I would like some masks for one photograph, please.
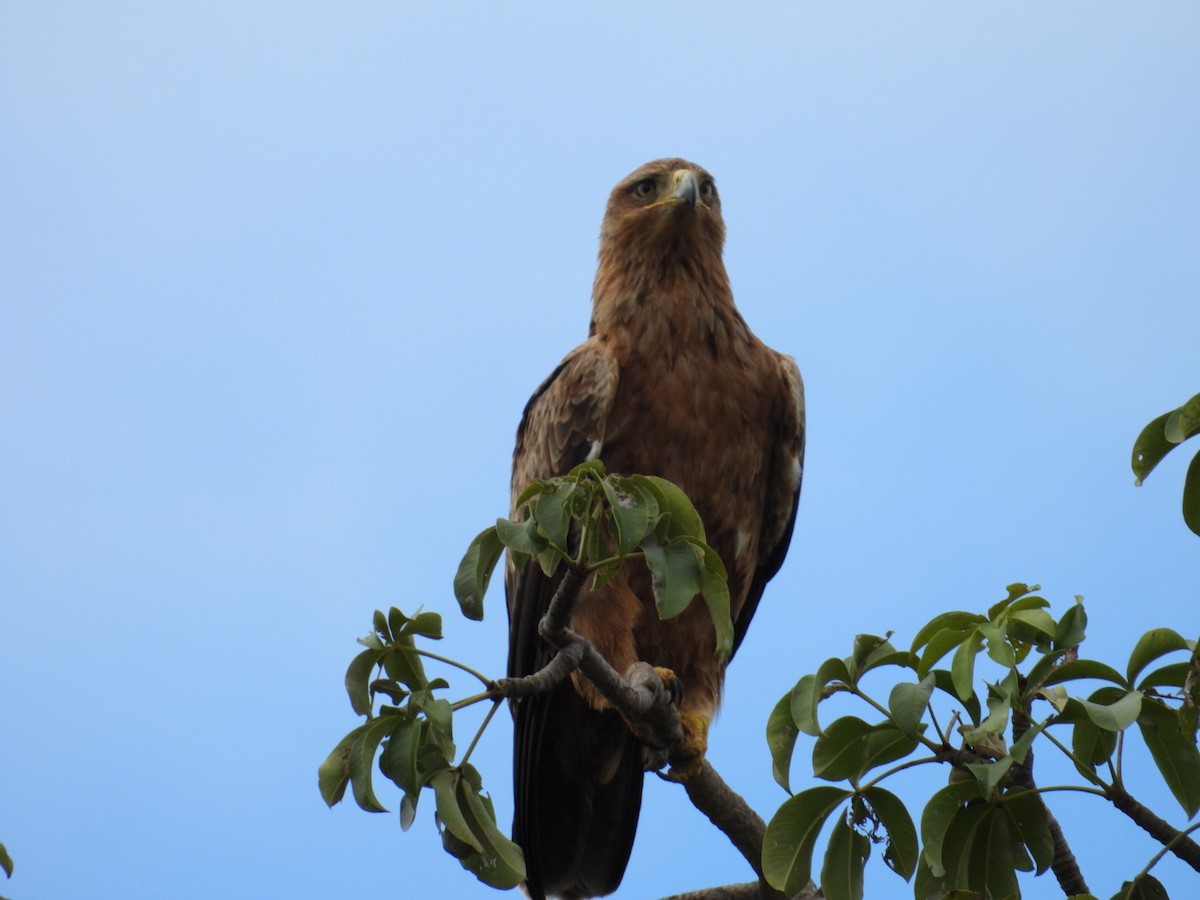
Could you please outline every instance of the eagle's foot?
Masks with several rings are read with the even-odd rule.
[[[643,763],[647,771],[658,771],[667,765],[670,751],[682,738],[682,729],[674,713],[683,697],[683,684],[670,669],[652,666],[645,662],[635,662],[627,671],[625,677],[628,684],[643,697],[644,713],[637,719],[631,719],[622,714],[626,724],[642,743]]]
[[[704,762],[707,748],[707,734],[711,718],[698,713],[681,712],[680,717],[683,730],[683,739],[672,748],[669,757],[672,768],[663,776],[668,780],[681,783],[686,782],[699,773]]]
[[[656,666],[653,669],[669,692],[671,696],[671,702],[677,707],[683,698],[683,685],[672,669]]]

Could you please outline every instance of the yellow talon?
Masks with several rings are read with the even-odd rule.
[[[707,734],[710,722],[709,717],[697,713],[681,712],[680,717],[684,734],[682,739],[670,752],[671,767],[664,777],[674,782],[686,782],[699,773],[705,758],[707,747]]]

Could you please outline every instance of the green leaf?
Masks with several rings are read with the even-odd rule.
[[[889,695],[888,708],[897,726],[909,737],[915,738],[918,727],[924,715],[934,687],[934,676],[928,675],[917,683],[900,683],[895,685]]]
[[[730,656],[733,648],[734,632],[730,606],[730,597],[727,580],[727,572],[716,551],[706,545],[693,545],[702,553],[701,564],[701,595],[707,607],[715,628],[716,644],[715,650],[718,657],[723,660]]]
[[[646,563],[651,572],[653,590],[657,609],[660,619],[667,620],[681,614],[700,591],[702,586],[701,563],[694,544],[683,538],[676,538],[665,544],[659,544],[649,539],[643,542],[642,547]]]
[[[407,625],[404,633],[408,635],[420,636],[436,640],[442,640],[442,616],[436,612],[428,611],[418,613]]]
[[[1142,705],[1143,694],[1139,691],[1124,692],[1121,698],[1111,703],[1100,703],[1073,698],[1068,700],[1064,714],[1060,719],[1064,721],[1078,721],[1080,712],[1100,728],[1112,732],[1122,731],[1136,720]]]
[[[572,478],[558,480],[554,490],[538,498],[535,506],[530,506],[541,534],[551,545],[564,555],[570,553],[569,538],[576,498],[584,492]]]
[[[1135,484],[1139,485],[1167,454],[1177,446],[1166,437],[1165,427],[1174,410],[1157,417],[1144,427],[1135,442],[1132,452],[1131,467],[1135,476]]]
[[[1033,629],[1047,641],[1052,641],[1056,633],[1056,624],[1051,616],[1043,609],[1020,609],[1012,612],[1009,617],[1010,621],[1021,622]]]
[[[375,754],[380,742],[402,723],[402,718],[392,716],[376,717],[365,724],[351,746],[347,764],[353,795],[358,806],[367,812],[386,812],[386,808],[377,800],[372,787],[372,776]]]
[[[979,785],[980,793],[989,798],[1001,783],[1014,762],[1014,758],[1010,755],[989,763],[968,763],[967,767],[975,777]]]
[[[919,853],[916,827],[904,804],[893,793],[873,785],[861,794],[886,832],[884,861],[890,868],[907,881],[911,878],[916,868]]]
[[[479,533],[469,546],[461,561],[454,579],[454,592],[464,616],[473,620],[483,620],[483,600],[494,569],[502,554],[504,546],[494,526]]]
[[[1170,900],[1168,893],[1162,884],[1153,876],[1145,872],[1133,881],[1124,882],[1120,890],[1113,896],[1112,900]]]
[[[1163,429],[1165,438],[1173,444],[1178,444],[1200,432],[1200,394],[1198,394],[1169,414]]]
[[[883,637],[867,634],[859,634],[855,636],[852,654],[846,661],[853,684],[880,659],[895,654],[897,650]]]
[[[419,798],[419,793],[405,793],[402,798],[400,808],[400,826],[403,831],[408,831],[415,820]]]
[[[956,691],[951,674],[947,669],[936,669],[931,672],[934,678],[935,688],[942,691],[961,702],[972,723],[978,724],[981,716],[981,708],[978,698],[974,692],[964,698],[959,696]]]
[[[482,848],[478,863],[469,867],[483,883],[499,889],[510,889],[522,883],[527,878],[523,855],[519,847],[505,836],[497,826],[494,810],[489,799],[478,792],[478,776],[476,772],[474,780],[467,776],[458,780],[456,792],[460,811]]]
[[[318,786],[323,800],[331,807],[341,801],[349,781],[349,760],[351,748],[367,725],[360,725],[343,737],[318,768]]]
[[[1055,630],[1053,646],[1058,650],[1067,650],[1075,647],[1084,641],[1087,623],[1087,614],[1081,601],[1078,597],[1075,603],[1065,612],[1059,621]]]
[[[394,644],[380,657],[384,670],[390,678],[404,684],[412,691],[421,690],[429,684],[420,655],[415,652],[415,645],[412,637],[407,635],[397,636]]]
[[[664,542],[679,537],[689,537],[706,542],[705,530],[700,517],[691,501],[681,489],[673,483],[661,477],[634,475],[631,480],[652,494],[657,502],[659,510],[659,519],[655,529]]]
[[[862,768],[856,774],[860,774],[908,755],[916,748],[916,739],[907,735],[890,723],[886,722],[874,726],[865,739]]]
[[[1053,860],[1055,850],[1053,837],[1049,827],[1046,809],[1036,793],[1017,788],[1006,792],[1004,801],[1001,807],[1008,816],[1011,832],[1018,837],[1027,849],[1035,864],[1035,872],[1039,875],[1048,869]]]
[[[345,686],[352,708],[357,715],[369,716],[372,708],[369,687],[370,676],[380,658],[381,652],[369,649],[361,652],[351,661],[345,676]]]
[[[944,631],[961,632],[963,636],[973,627],[988,620],[982,615],[962,611],[954,611],[941,614],[937,616],[920,629],[914,639],[910,649],[914,653],[932,640],[934,636]],[[926,668],[936,662],[953,644],[944,649],[940,655],[930,661]]]
[[[934,634],[925,645],[925,650],[921,657],[917,671],[918,677],[922,678],[932,669],[933,665],[943,658],[950,649],[958,647],[971,637],[977,637],[976,628],[972,627],[966,630],[944,629]]]
[[[937,792],[927,802],[921,818],[922,855],[929,864],[932,874],[939,878],[946,874],[946,868],[943,864],[942,854],[943,844],[952,821],[959,810],[964,804],[981,798],[978,782],[972,780],[951,783]]]
[[[425,705],[424,709],[428,725],[428,740],[436,746],[444,755],[446,759],[453,759],[456,752],[453,736],[453,709],[449,701],[440,698],[431,701]]]
[[[11,878],[13,873],[13,862],[9,853],[3,843],[0,843],[0,867],[6,872],[6,877]]]
[[[790,765],[799,731],[794,722],[791,711],[791,692],[780,698],[769,716],[766,728],[766,737],[772,760],[772,773],[775,780],[784,790],[791,794],[790,781]]]
[[[1050,606],[1049,601],[1042,597],[1037,595],[1028,595],[1014,601],[1009,607],[1010,613],[1023,610],[1042,609]],[[988,618],[996,618],[993,615]]]
[[[1187,471],[1182,497],[1182,514],[1186,525],[1194,533],[1200,536],[1200,453],[1193,457]]]
[[[389,627],[387,618],[383,612],[377,609],[373,614],[373,622],[374,630],[383,643],[368,642],[368,639],[362,639],[359,643],[363,643],[373,649],[382,649],[383,644],[389,644],[393,641],[393,636]]]
[[[843,660],[835,657],[826,660],[819,668],[815,675],[802,677],[791,692],[791,711],[793,720],[801,732],[814,736],[820,735],[821,731],[818,720],[817,711],[819,702],[826,685],[832,681],[849,682],[849,674]]]
[[[768,823],[764,837],[762,859],[763,875],[772,886],[791,896],[803,889],[810,880],[813,851],[822,826],[831,813],[848,798],[852,792],[831,786],[818,786],[797,794],[784,802]]]
[[[858,774],[864,767],[867,736],[872,732],[872,725],[856,717],[846,716],[833,721],[818,737],[813,748],[812,761],[813,775],[824,780],[842,780]]]
[[[1038,590],[1037,586],[1032,587],[1024,583],[1014,583],[1007,586],[1007,597],[990,607],[987,613],[987,619],[994,620],[1006,609],[1020,598],[1034,590]]]
[[[519,521],[515,521],[505,518],[497,518],[495,525],[496,535],[505,547],[515,552],[531,556],[535,556],[544,551],[549,544],[538,531],[537,522],[532,517]]]
[[[974,664],[975,658],[980,651],[982,644],[982,634],[976,629],[960,644],[952,659],[951,674],[955,692],[960,698],[970,696],[973,692]]]
[[[1053,670],[1042,682],[1041,686],[1049,686],[1073,680],[1084,679],[1096,679],[1108,681],[1125,689],[1130,685],[1123,676],[1114,669],[1103,663],[1091,660],[1081,659],[1075,659],[1064,663]]]
[[[1115,732],[1100,729],[1086,718],[1075,723],[1072,732],[1072,751],[1075,757],[1093,770],[1098,766],[1106,764],[1115,750],[1117,743],[1117,736]],[[1086,778],[1090,773],[1084,772]]]
[[[1020,897],[1014,866],[1012,840],[1008,832],[1008,817],[992,804],[965,807],[958,812],[947,835],[943,851],[948,871],[953,871],[957,887],[977,892],[998,900],[1009,900]]]
[[[987,640],[987,653],[990,658],[999,665],[1007,668],[1013,666],[1016,662],[1016,655],[1012,646],[1008,643],[1006,631],[1004,627],[990,623],[983,623],[978,626],[979,632]]]
[[[1143,702],[1138,720],[1139,729],[1163,778],[1190,820],[1200,809],[1200,753],[1190,728],[1185,728],[1178,712],[1157,701],[1148,699]]]
[[[1168,687],[1180,690],[1184,688],[1189,673],[1193,671],[1193,665],[1191,661],[1168,664],[1149,673],[1143,677],[1138,685],[1138,689],[1144,691],[1158,687]]]
[[[609,476],[601,482],[617,531],[617,550],[620,557],[632,553],[647,536],[659,516],[658,505],[653,493],[642,488],[631,479]]]
[[[399,724],[388,739],[380,756],[380,768],[383,774],[409,795],[416,795],[423,786],[418,767],[420,737],[422,728],[420,722],[407,718]]]
[[[1128,684],[1134,684],[1142,670],[1153,660],[1176,650],[1193,650],[1195,645],[1170,628],[1157,628],[1149,631],[1142,635],[1131,653],[1127,668]]]
[[[1030,669],[1026,677],[1026,687],[1025,698],[1032,698],[1042,686],[1045,680],[1067,653],[1064,649],[1045,652],[1035,665]]]
[[[850,826],[843,815],[834,822],[821,871],[821,890],[826,900],[863,900],[863,872],[866,861],[870,854],[870,840]]]
[[[458,794],[458,785],[461,779],[461,773],[453,769],[444,769],[433,776],[429,782],[434,791],[439,822],[462,842],[468,845],[477,852],[482,853],[484,848],[467,821],[460,806]]]
[[[1009,751],[1018,764],[1024,764],[1030,748],[1034,740],[1044,729],[1048,722],[1044,721],[1027,728],[1024,733],[1012,746]]]

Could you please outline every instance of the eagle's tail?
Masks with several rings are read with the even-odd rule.
[[[633,845],[640,808],[644,775],[640,745],[616,712],[594,710],[579,696],[568,679],[552,692],[519,700],[515,710],[514,778],[515,796],[513,838],[524,850],[527,873],[526,890],[532,900],[554,897],[576,900],[609,894],[619,886]]]

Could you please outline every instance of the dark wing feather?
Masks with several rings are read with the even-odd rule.
[[[533,900],[542,900],[548,894],[569,898],[611,893],[620,883],[632,846],[640,806],[643,778],[640,747],[616,713],[595,711],[580,697],[568,679],[553,692],[521,700],[514,705],[514,839],[524,850],[528,877],[526,888]],[[534,394],[524,412],[514,453],[512,490],[514,500],[531,480],[563,474],[579,463],[599,455],[617,381],[617,363],[598,341],[587,341],[568,356]],[[520,572],[508,566],[506,581],[510,619],[509,675],[518,676],[534,673],[549,661],[554,651],[539,638],[537,628],[560,578],[547,578],[535,561]]]
[[[777,353],[780,381],[776,418],[777,437],[768,470],[767,491],[758,564],[753,574],[747,596],[735,619],[733,653],[740,646],[768,582],[780,569],[787,554],[795,524],[802,478],[805,444],[805,410],[803,382],[794,358]]]

